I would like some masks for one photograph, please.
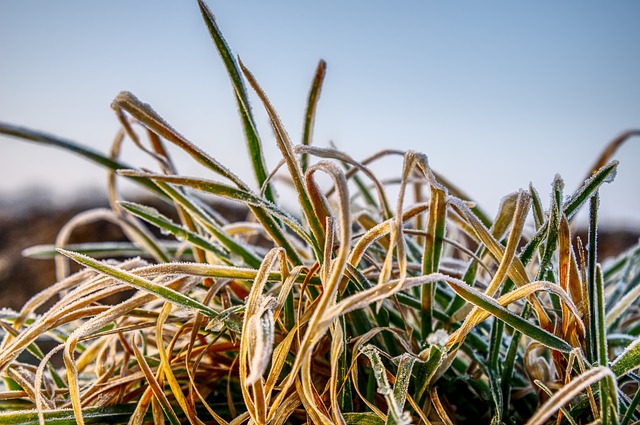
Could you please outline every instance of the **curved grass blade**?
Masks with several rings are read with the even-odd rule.
[[[628,130],[620,134],[615,138],[608,143],[606,147],[601,154],[592,167],[586,179],[587,179],[595,173],[606,164],[615,153],[620,146],[630,138],[636,136],[640,136],[640,130],[637,129],[633,130]]]
[[[588,387],[594,383],[602,379],[613,380],[615,377],[609,368],[601,366],[597,366],[578,376],[565,385],[541,406],[537,409],[535,413],[528,421],[525,425],[541,425],[547,423],[548,419],[569,402]]]
[[[118,112],[125,111],[141,123],[140,124],[157,135],[164,138],[183,150],[198,162],[210,170],[228,179],[238,186],[244,188],[248,187],[241,179],[200,148],[192,143],[179,133],[158,114],[150,105],[143,102],[130,92],[124,91],[118,94],[112,102],[111,107]],[[120,167],[120,169],[130,169],[133,167]]]
[[[310,154],[319,158],[334,159],[342,162],[346,168],[345,175],[348,179],[353,178],[355,181],[367,203],[374,206],[376,210],[380,210],[384,218],[390,218],[392,214],[382,183],[378,180],[373,172],[363,163],[357,161],[347,154],[336,149],[302,145],[294,148],[295,153]],[[371,181],[376,190],[379,202],[377,205],[374,199],[374,196],[354,172],[363,172]],[[330,188],[324,193],[328,197],[334,192],[334,188]]]
[[[114,160],[90,148],[69,140],[60,138],[46,133],[22,127],[11,125],[6,123],[0,122],[0,133],[9,136],[47,145],[58,147],[81,156],[105,168],[113,171],[124,168],[132,168],[128,165]],[[157,194],[163,194],[152,183],[141,178],[131,177],[131,180],[151,191]]]

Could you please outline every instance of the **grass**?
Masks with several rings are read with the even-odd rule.
[[[640,246],[601,266],[596,257],[599,191],[614,178],[617,163],[609,161],[618,146],[638,131],[625,132],[608,146],[577,191],[565,194],[562,180],[557,176],[547,210],[534,187],[506,195],[495,217],[490,217],[464,193],[430,168],[425,154],[390,150],[360,161],[334,149],[314,147],[311,142],[316,108],[327,65],[320,61],[309,95],[302,144],[294,145],[254,75],[232,54],[206,4],[199,2],[204,21],[230,76],[259,192],[222,164],[178,133],[154,110],[130,93],[120,93],[111,104],[123,127],[109,156],[48,134],[0,123],[0,133],[70,150],[112,171],[109,183],[111,210],[87,211],[73,223],[106,219],[119,224],[131,242],[66,246],[63,234],[55,247],[34,247],[28,255],[56,257],[60,281],[29,300],[20,311],[2,310],[0,319],[4,337],[0,345],[0,372],[6,388],[0,393],[0,424],[146,423],[239,424],[335,423],[340,424],[476,423],[509,424],[584,423],[629,424],[639,420],[640,315],[634,306],[640,296]],[[280,170],[267,171],[246,88],[255,90],[269,117],[282,158]],[[174,208],[178,222],[147,206],[119,199],[115,186],[116,176],[133,180]],[[386,186],[367,167],[383,156],[402,154],[398,199],[390,200]],[[212,180],[180,176],[171,160],[167,143],[185,152],[211,172]],[[129,139],[157,161],[158,171],[136,169],[120,161],[117,154],[122,142]],[[202,193],[245,205],[249,218],[229,223],[204,201]],[[287,211],[277,203],[275,172],[297,195],[299,211]],[[572,220],[582,207],[590,210],[589,239],[583,242],[572,238]],[[106,298],[135,288],[135,294],[113,305]],[[46,354],[39,346],[45,340],[57,341],[57,346]],[[81,264],[83,270],[69,275],[68,260]],[[39,308],[53,298],[57,302],[43,313]],[[157,227],[165,237],[157,238],[149,227]]]

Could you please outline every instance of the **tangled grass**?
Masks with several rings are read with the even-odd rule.
[[[321,60],[310,90],[302,143],[295,147],[255,77],[232,55],[209,9],[200,1],[203,18],[230,76],[260,192],[256,192],[222,164],[175,131],[153,109],[128,92],[120,93],[111,105],[123,126],[108,157],[67,140],[1,123],[0,133],[71,150],[111,170],[109,185],[111,209],[84,212],[63,229],[54,247],[33,247],[27,255],[56,257],[59,281],[27,302],[20,311],[2,310],[0,319],[4,337],[0,345],[0,372],[6,387],[0,394],[0,424],[145,423],[291,424],[526,423],[579,423],[628,424],[639,420],[640,315],[635,305],[640,293],[640,246],[601,267],[596,256],[598,195],[602,185],[613,180],[617,163],[608,161],[617,147],[639,131],[626,132],[609,145],[578,190],[565,197],[562,179],[556,178],[547,211],[534,187],[506,195],[495,218],[488,217],[469,197],[432,170],[422,153],[387,151],[360,161],[338,150],[311,146],[315,112],[326,68]],[[282,162],[270,174],[264,166],[261,143],[247,98],[246,83],[257,93],[271,121]],[[71,245],[66,242],[75,225],[104,219],[118,224],[132,242]],[[118,199],[116,175],[136,181],[175,209],[179,223],[149,207]],[[389,155],[403,155],[396,203],[390,201],[387,186],[370,171],[369,164]],[[179,175],[171,160],[166,141],[184,151],[222,182]],[[120,145],[128,139],[158,162],[158,172],[133,168],[119,161]],[[203,200],[202,193],[242,204],[247,208],[247,220],[227,222]],[[275,172],[295,190],[300,211],[290,213],[277,203]],[[571,221],[582,207],[591,211],[588,241],[573,240]],[[136,290],[120,303],[108,303],[109,296]],[[54,349],[44,353],[38,345],[44,340],[58,341]],[[69,274],[69,259],[84,266],[80,272]],[[54,298],[58,301],[43,313],[38,309]],[[319,183],[318,175],[329,176],[331,187]],[[166,237],[156,237],[147,226],[157,227]]]

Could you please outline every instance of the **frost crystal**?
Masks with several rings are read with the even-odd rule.
[[[429,345],[446,346],[449,335],[446,331],[442,329],[438,329],[427,337],[427,342]]]

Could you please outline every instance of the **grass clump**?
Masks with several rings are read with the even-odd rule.
[[[151,108],[130,93],[120,93],[111,104],[123,127],[109,156],[43,133],[0,123],[0,133],[72,150],[111,170],[109,190],[112,209],[85,212],[63,232],[56,242],[59,282],[30,299],[20,311],[1,311],[0,373],[6,386],[0,394],[0,424],[128,423],[317,424],[500,423],[630,423],[640,420],[637,368],[640,364],[640,317],[633,306],[640,294],[640,248],[635,248],[602,267],[596,258],[598,194],[603,184],[612,181],[618,163],[608,161],[619,141],[606,150],[582,185],[566,197],[561,178],[556,178],[547,211],[534,187],[506,195],[495,218],[489,217],[462,192],[433,171],[422,153],[404,152],[397,200],[388,199],[387,188],[367,166],[393,150],[359,161],[338,150],[311,146],[312,128],[326,66],[321,60],[310,91],[302,143],[294,146],[258,81],[231,53],[208,7],[199,1],[206,26],[229,73],[260,192],[254,190],[223,165],[179,134]],[[278,204],[273,176],[264,165],[261,144],[247,96],[246,83],[257,93],[272,123],[288,184],[295,189],[300,211],[290,213]],[[67,246],[65,241],[74,224],[105,219],[119,224],[131,243]],[[136,181],[174,208],[178,222],[150,207],[117,199],[116,175]],[[179,175],[170,157],[166,142],[183,150],[223,182]],[[159,163],[157,172],[133,168],[118,160],[119,147],[127,137]],[[249,218],[228,223],[203,200],[202,193],[245,205]],[[573,241],[570,222],[582,207],[590,209],[590,231],[588,241]],[[133,289],[136,293],[116,304],[106,298]],[[46,354],[38,346],[45,338],[59,343]],[[68,259],[84,266],[80,272],[68,274]],[[29,255],[47,255],[51,247],[35,247]],[[38,309],[52,298],[58,301],[43,313]],[[156,227],[167,237],[157,238],[146,225]],[[319,183],[318,175],[329,176],[331,187]]]

